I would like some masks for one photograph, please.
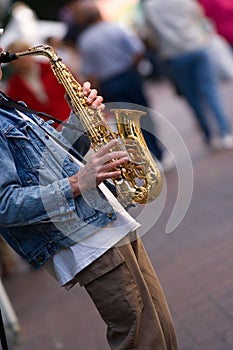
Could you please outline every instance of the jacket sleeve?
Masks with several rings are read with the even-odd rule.
[[[73,217],[75,209],[75,205],[68,177],[45,186],[33,186],[23,187],[20,179],[18,175],[14,160],[4,136],[0,131],[0,149],[1,150],[0,167],[0,227],[8,227],[34,224],[32,223],[63,221],[71,219]]]

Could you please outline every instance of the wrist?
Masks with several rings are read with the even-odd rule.
[[[72,192],[74,198],[78,197],[81,193],[81,192],[78,180],[78,174],[76,174],[74,175],[70,177],[69,176],[69,180]]]

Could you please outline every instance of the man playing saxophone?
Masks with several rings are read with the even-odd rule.
[[[113,139],[84,162],[76,149],[71,146],[74,142],[74,130],[78,139],[83,131],[76,116],[71,111],[70,124],[64,125],[61,132],[57,132],[52,126],[24,105],[13,101],[1,92],[0,119],[0,146],[1,152],[0,167],[0,233],[16,252],[35,269],[45,266],[62,286],[68,290],[78,283],[85,288],[107,326],[107,337],[110,348],[116,350],[177,350],[176,338],[169,310],[161,287],[140,239],[136,232],[139,225],[120,204],[110,190],[113,186],[106,186],[106,181],[121,178],[121,172],[119,168],[129,160],[127,151],[114,149],[118,141]],[[82,87],[82,92],[92,108],[101,111],[104,107],[102,98],[86,81]],[[0,68],[0,79],[3,73]]]

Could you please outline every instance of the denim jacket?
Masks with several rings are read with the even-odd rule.
[[[87,193],[87,197],[79,196],[74,199],[68,177],[76,173],[80,168],[71,155],[58,146],[50,136],[53,136],[68,146],[68,142],[64,135],[69,135],[71,143],[76,136],[65,127],[63,132],[58,132],[46,122],[33,114],[28,115],[34,122],[24,120],[15,110],[2,107],[0,111],[0,148],[1,152],[0,163],[0,233],[18,254],[36,269],[43,265],[49,258],[59,250],[71,245],[94,232],[116,218],[112,208],[105,198],[97,189]]]

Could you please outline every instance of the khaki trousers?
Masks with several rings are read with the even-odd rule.
[[[81,286],[84,286],[97,308],[102,318],[107,326],[107,337],[109,345],[112,350],[177,350],[178,348],[172,321],[168,307],[162,290],[157,277],[140,239],[132,241],[127,238],[127,243],[126,240],[116,247],[111,249],[88,267],[78,274],[78,280]]]

